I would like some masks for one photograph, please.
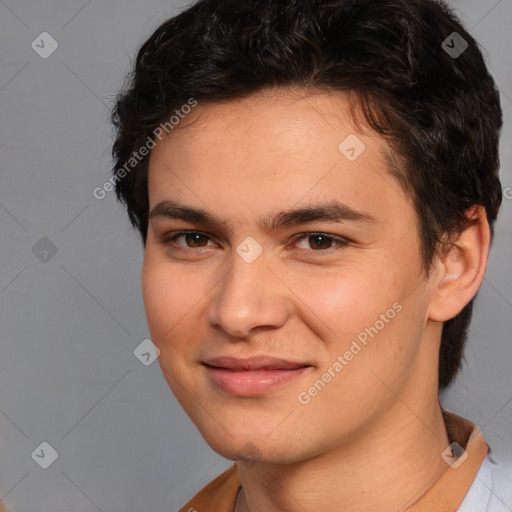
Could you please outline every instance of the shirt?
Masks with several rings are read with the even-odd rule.
[[[491,451],[478,427],[469,421],[447,410],[442,410],[443,416],[450,443],[457,442],[465,451],[456,461],[452,452],[446,452],[452,464],[432,488],[417,501],[411,504],[406,510],[412,512],[512,512],[512,476],[505,474],[504,469],[495,460]],[[234,512],[237,495],[241,487],[236,463],[204,487],[179,510],[179,512]]]

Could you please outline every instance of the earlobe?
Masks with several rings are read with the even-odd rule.
[[[429,312],[429,319],[438,322],[446,321],[456,316],[475,295],[482,282],[487,263],[490,241],[490,230],[484,207],[477,207],[468,211],[467,217],[473,221],[459,236],[456,241],[452,243],[450,249],[446,252],[437,256],[436,271],[433,276],[432,289]]]

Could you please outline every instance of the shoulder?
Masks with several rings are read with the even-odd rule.
[[[210,512],[233,512],[238,491],[240,487],[240,483],[236,464],[233,464],[230,468],[210,482],[203,488],[180,509],[179,512],[198,512],[207,510]]]
[[[504,463],[498,462],[491,449],[483,462],[470,489],[457,512],[479,512],[483,510],[490,512],[510,512],[512,509],[512,462]]]

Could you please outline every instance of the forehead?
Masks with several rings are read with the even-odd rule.
[[[381,198],[408,200],[398,182],[389,173],[391,151],[386,141],[364,124],[355,95],[337,92],[299,90],[266,90],[239,100],[198,104],[151,152],[149,166],[149,186],[150,208],[162,200],[174,199],[209,207],[208,203],[228,211],[238,206],[240,212],[263,205],[306,204],[322,199],[336,197],[346,204],[355,204],[374,200],[376,209]],[[381,201],[381,208],[387,208],[386,201]]]
[[[260,141],[269,142],[274,139],[274,144],[269,144],[270,150],[279,144],[273,137],[278,136],[278,141],[297,136],[312,136],[317,133],[329,132],[337,138],[345,132],[375,137],[375,142],[383,149],[388,149],[387,143],[367,126],[359,102],[359,97],[355,91],[346,91],[275,88],[262,90],[243,98],[218,101],[201,102],[189,113],[181,118],[160,146],[165,145],[166,141],[183,142],[191,143],[191,139],[205,139],[229,132],[233,136],[237,131],[240,136],[247,134],[256,145]]]

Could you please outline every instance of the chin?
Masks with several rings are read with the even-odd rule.
[[[237,461],[245,461],[249,463],[253,463],[260,462],[270,464],[290,464],[306,458],[306,455],[299,450],[300,443],[291,439],[287,433],[283,436],[269,436],[268,433],[271,429],[256,431],[254,429],[249,433],[246,428],[243,432],[237,432],[233,430],[225,431],[220,427],[212,431],[211,424],[207,431],[199,429],[201,434],[211,449],[223,457],[230,460]]]

